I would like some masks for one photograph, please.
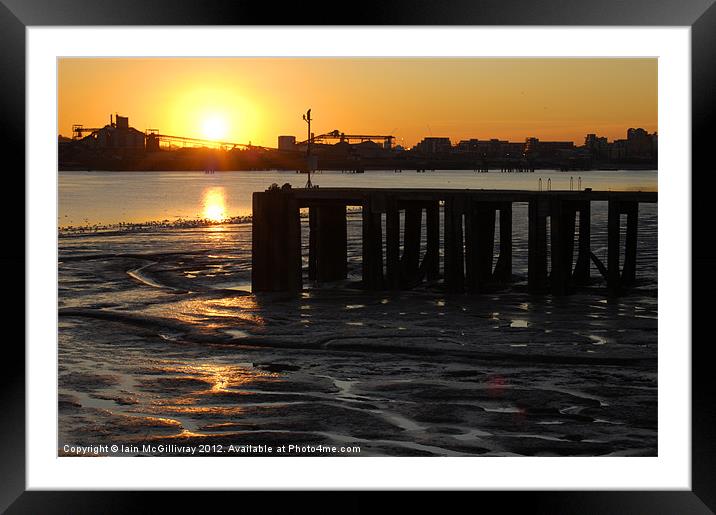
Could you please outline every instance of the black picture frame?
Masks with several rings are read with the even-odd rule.
[[[711,315],[710,293],[714,291],[716,257],[709,249],[711,214],[707,196],[712,190],[714,167],[711,149],[716,137],[712,114],[716,111],[716,7],[713,0],[547,0],[536,2],[527,0],[451,1],[412,0],[387,3],[352,3],[348,12],[327,3],[296,3],[278,8],[270,3],[217,0],[189,2],[126,0],[0,0],[0,40],[1,56],[0,91],[2,141],[6,166],[4,179],[22,204],[25,190],[25,144],[25,31],[28,26],[97,25],[273,25],[302,23],[312,25],[550,25],[687,26],[691,28],[692,118],[692,197],[692,278],[692,305],[692,341],[671,342],[660,341],[660,345],[691,345],[692,365],[692,487],[691,491],[475,492],[480,501],[499,502],[502,512],[518,508],[535,513],[716,513],[716,387],[711,379],[713,363],[707,323]],[[173,492],[170,497],[161,493],[25,491],[25,387],[27,378],[25,374],[24,329],[21,335],[5,339],[3,353],[5,365],[0,375],[2,410],[0,417],[0,509],[12,513],[59,513],[144,512],[149,501],[160,500],[166,512],[176,505],[187,507],[188,492]],[[13,270],[7,280],[12,301],[5,311],[6,327],[18,327],[25,314],[25,276],[33,272],[25,267],[25,225],[15,224],[5,230],[8,244],[0,258],[6,270]],[[242,493],[242,502],[261,502],[270,497],[270,512],[290,501],[292,508],[315,507],[326,500],[318,493],[302,493],[289,501],[273,493]],[[383,494],[353,492],[339,505],[342,512],[356,513],[383,503]],[[424,508],[439,507],[443,501],[427,499],[417,492],[412,499]],[[225,498],[231,494],[204,492],[191,494],[191,500]],[[452,494],[450,504],[459,503],[461,494]],[[687,169],[662,173],[688,173]]]

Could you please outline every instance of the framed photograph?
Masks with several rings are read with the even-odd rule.
[[[26,241],[26,254],[8,245],[9,281],[25,287],[25,350],[16,345],[5,377],[1,508],[11,513],[96,512],[108,503],[127,511],[144,502],[135,490],[463,490],[538,512],[711,513],[716,507],[709,348],[693,329],[706,318],[713,260],[703,245],[710,215],[692,194],[692,173],[709,153],[713,107],[716,9],[709,2],[551,6],[515,2],[358,8],[350,26],[328,14],[321,23],[252,5],[247,12],[221,1],[197,6],[80,4],[5,1],[2,7],[4,136],[9,154],[17,156],[12,191],[25,191],[24,228],[10,220],[10,241]],[[699,173],[696,195],[709,192]]]

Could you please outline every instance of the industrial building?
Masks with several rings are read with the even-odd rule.
[[[86,146],[97,149],[108,150],[113,149],[127,151],[143,151],[145,148],[145,134],[137,129],[130,127],[128,117],[116,115],[114,120],[110,114],[110,124],[100,128],[86,128],[81,125],[73,125],[73,139],[79,141]],[[83,135],[89,132],[86,136]]]
[[[296,137],[288,135],[283,135],[278,137],[278,149],[282,151],[296,151]]]

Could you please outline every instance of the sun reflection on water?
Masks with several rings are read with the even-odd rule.
[[[228,217],[227,212],[225,188],[221,187],[212,187],[204,190],[202,198],[203,212],[204,219],[216,222],[224,221]]]

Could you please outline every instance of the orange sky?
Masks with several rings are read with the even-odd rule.
[[[109,123],[110,112],[129,117],[130,125],[142,131],[153,127],[166,134],[201,138],[222,133],[221,140],[275,147],[279,135],[294,135],[305,140],[306,125],[300,116],[311,107],[316,135],[336,129],[353,134],[391,134],[397,137],[396,143],[411,146],[425,136],[448,137],[455,143],[468,138],[522,140],[531,135],[544,140],[571,140],[581,145],[587,132],[596,132],[611,139],[624,138],[627,127],[642,127],[651,132],[657,131],[657,59],[634,59],[336,58],[134,58],[118,59],[75,58],[58,60],[58,133],[70,137],[72,123],[96,127]]]

